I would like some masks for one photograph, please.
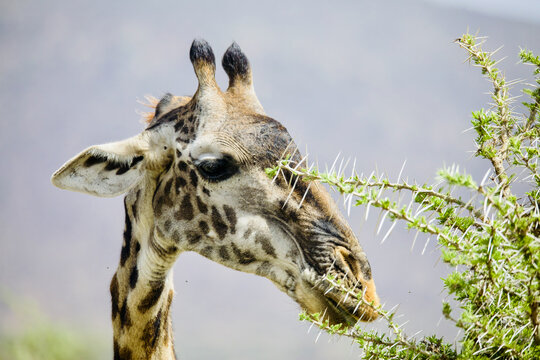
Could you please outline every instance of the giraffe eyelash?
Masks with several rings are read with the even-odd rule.
[[[226,156],[222,158],[206,159],[200,160],[195,163],[201,175],[206,179],[213,182],[217,182],[225,180],[231,177],[238,172],[238,167],[230,156]]]

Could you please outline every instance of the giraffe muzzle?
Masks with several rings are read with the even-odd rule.
[[[378,316],[377,307],[380,305],[369,263],[360,246],[354,244],[350,246],[344,245],[331,246],[326,248],[326,255],[322,256],[332,263],[317,271],[315,265],[303,273],[303,280],[297,288],[298,301],[309,313],[319,313],[332,324],[354,325],[357,321],[374,321]]]

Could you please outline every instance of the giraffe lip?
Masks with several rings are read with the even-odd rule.
[[[315,271],[305,272],[303,281],[299,284],[302,289],[303,299],[296,299],[308,313],[318,313],[332,325],[341,324],[348,326],[353,326],[361,319],[362,309],[362,305],[359,306],[353,297],[347,297],[338,289],[333,287],[329,282],[325,276],[320,276]]]
[[[343,324],[347,326],[353,326],[359,321],[374,321],[378,316],[377,310],[372,306],[357,298],[361,293],[364,298],[362,289],[355,288],[353,291],[359,293],[356,295],[352,293],[346,294],[339,287],[335,287],[325,276],[317,276],[318,280],[311,282],[311,288],[320,305],[314,312],[324,313],[324,317],[332,324]]]
[[[329,319],[330,323],[335,324],[339,324],[339,323],[351,326],[357,323],[359,319],[359,317],[355,315],[333,299],[334,298],[325,298],[327,303],[331,308],[335,314],[329,313]]]
[[[360,290],[357,295],[351,293],[347,294],[344,294],[341,289],[333,288],[331,287],[324,290],[326,302],[334,309],[337,314],[345,319],[348,325],[353,325],[359,321],[365,321],[370,322],[376,319],[379,315],[377,309],[378,299],[374,300],[369,303],[365,296],[364,292]],[[362,296],[362,300],[360,299],[360,295]]]

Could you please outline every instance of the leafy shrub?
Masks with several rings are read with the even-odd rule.
[[[269,176],[278,176],[287,171],[307,181],[324,182],[344,195],[348,203],[354,199],[356,206],[374,207],[383,211],[382,221],[387,219],[392,223],[384,238],[388,236],[398,221],[406,223],[407,227],[436,238],[440,246],[442,259],[457,270],[443,279],[445,289],[457,302],[460,309],[453,309],[449,303],[442,303],[442,314],[454,323],[464,334],[457,347],[433,335],[419,339],[407,336],[395,320],[395,312],[378,307],[379,313],[390,329],[389,333],[363,330],[360,326],[330,326],[320,314],[301,314],[301,319],[309,321],[330,333],[353,338],[363,350],[366,359],[540,359],[540,208],[540,175],[538,171],[540,132],[540,58],[523,49],[519,55],[523,64],[533,66],[535,85],[524,85],[523,92],[529,100],[523,103],[528,114],[518,114],[513,111],[513,98],[509,92],[511,86],[519,83],[507,81],[490,53],[482,49],[485,39],[465,34],[455,42],[466,51],[470,60],[493,85],[490,108],[472,112],[472,127],[476,134],[476,156],[488,160],[490,167],[479,182],[455,166],[439,170],[438,175],[443,184],[439,187],[410,183],[401,179],[394,183],[384,175],[358,176],[345,177],[341,171],[320,172],[284,158],[275,168],[267,170]],[[336,279],[328,277],[328,281],[346,296],[353,296],[364,303],[363,295],[346,288]]]

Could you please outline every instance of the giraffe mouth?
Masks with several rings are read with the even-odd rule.
[[[352,292],[346,292],[342,289],[326,285],[323,293],[325,300],[328,305],[329,316],[328,317],[330,322],[335,324],[340,323],[348,325],[353,325],[360,321],[372,321],[376,319],[378,315],[376,308],[377,300],[373,303],[369,301],[362,289],[355,288]],[[344,321],[337,321],[341,318]]]
[[[330,282],[326,275],[318,275],[312,270],[305,270],[302,275],[302,280],[297,288],[297,301],[307,312],[312,314],[319,313],[324,320],[328,320],[331,325],[342,324],[348,326],[352,326],[361,321],[374,321],[378,316],[376,308],[378,305],[378,298],[371,299],[365,290],[359,286],[350,292],[346,292],[341,288]]]
[[[351,326],[356,324],[358,322],[359,318],[352,314],[338,302],[331,298],[326,298],[326,303],[327,301],[329,307],[327,310],[328,316],[330,323],[335,324],[339,323]]]

